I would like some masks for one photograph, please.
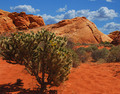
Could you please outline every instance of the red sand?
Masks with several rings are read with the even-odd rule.
[[[59,87],[57,88],[58,92],[58,94],[120,94],[120,64],[118,63],[113,63],[107,64],[109,63],[99,64],[88,63],[86,64],[82,64],[77,68],[71,70],[71,74],[69,76],[69,80],[64,83]],[[29,74],[27,72],[24,68],[25,67],[20,65],[14,64],[16,65],[6,63],[6,62],[0,59],[0,86],[4,84],[6,84],[11,83],[11,84],[15,83],[17,79],[19,79],[23,80],[24,86],[23,88],[28,89],[28,88],[33,89],[35,86],[36,88],[36,83],[37,83],[34,77],[33,77]],[[16,94],[15,92],[11,92],[10,94]],[[56,88],[51,88],[54,89]],[[9,94],[8,92],[7,94]]]

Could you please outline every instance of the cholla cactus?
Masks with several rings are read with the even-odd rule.
[[[31,32],[30,34],[22,32],[14,33],[9,37],[3,37],[0,42],[1,54],[6,61],[14,63],[24,64],[26,68],[30,74],[35,76],[38,82],[41,86],[41,92],[43,92],[46,90],[47,86],[47,85],[52,86],[59,86],[60,84],[61,83],[68,79],[68,74],[70,73],[70,69],[72,65],[72,53],[66,48],[67,40],[66,38],[56,36],[54,33],[49,32],[45,30],[41,30],[43,31],[38,31],[37,33]],[[41,76],[38,74],[41,73]]]

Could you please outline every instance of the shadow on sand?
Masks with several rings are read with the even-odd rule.
[[[4,84],[0,85],[0,94],[10,94],[15,92],[19,92],[16,94],[41,94],[43,93],[41,93],[39,87],[37,90],[37,88],[33,90],[28,89],[24,89],[23,87],[24,83],[23,84],[21,79],[17,79],[17,81],[15,83],[11,84],[12,83]],[[50,90],[45,93],[44,94],[57,94],[57,91],[55,90]]]

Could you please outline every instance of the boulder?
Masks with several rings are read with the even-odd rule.
[[[60,21],[59,23],[55,24],[52,26],[51,27],[49,26],[50,27],[46,29],[50,29],[48,30],[53,31],[58,35],[66,36],[68,39],[69,40],[70,40],[76,43],[98,43],[107,41],[111,42],[113,40],[107,36],[100,31],[98,30],[95,24],[84,17],[77,17],[69,20]]]
[[[10,19],[7,15],[10,13],[5,11],[4,11],[0,9],[0,31],[1,33],[9,31],[14,31],[16,28],[14,24],[13,23],[12,19]]]
[[[24,13],[26,12],[17,13],[16,12],[8,14],[8,18],[9,17],[12,19],[14,23],[17,28],[17,29],[21,30],[24,29],[28,29],[28,27],[30,23],[28,18],[26,14]]]
[[[112,40],[111,38],[104,34],[100,31],[97,28],[95,24],[84,17],[76,17],[76,18],[64,20],[59,22],[58,23],[44,26],[42,26],[38,28],[30,30],[30,31],[34,31],[35,32],[44,28],[45,29],[55,33],[56,35],[61,36],[67,37],[68,39],[69,40],[76,43],[89,43],[91,44],[104,42],[106,41],[111,42]]]
[[[120,31],[113,31],[115,32],[111,32],[108,36],[114,40],[111,42],[111,43],[115,45],[120,45]]]
[[[35,27],[39,27],[39,25],[35,22],[31,22],[33,23],[30,23],[29,27],[30,29]]]
[[[11,19],[8,17],[0,17],[0,30],[1,34],[3,32],[11,31],[15,31],[16,27],[13,23],[12,19]]]
[[[29,15],[28,16],[30,23],[35,22],[40,26],[44,26],[45,24],[41,16],[37,16]]]
[[[44,21],[43,21],[42,17],[38,16],[30,15],[28,15],[24,12],[19,13],[15,12],[11,13],[6,11],[4,11],[0,9],[0,32],[6,32],[20,30],[38,27],[45,25]]]

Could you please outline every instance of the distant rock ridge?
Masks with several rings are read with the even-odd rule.
[[[78,17],[71,19],[63,20],[55,24],[48,25],[39,27],[40,28],[33,29],[29,31],[37,31],[43,28],[50,31],[55,33],[56,35],[63,36],[67,37],[69,41],[71,41],[77,43],[91,43],[89,44],[94,43],[92,44],[97,43],[104,42],[106,41],[111,42],[112,40],[111,38],[104,34],[100,31],[97,28],[95,24],[84,17]]]
[[[1,10],[0,11],[0,31],[1,33],[4,32],[14,31],[19,30],[28,29],[36,27],[39,27],[45,25],[45,24],[41,16],[28,15],[24,12],[19,13],[15,12],[12,13]]]
[[[112,33],[108,34],[109,37],[113,39],[113,41],[111,43],[115,45],[120,45],[120,31],[113,31],[115,32],[110,32]]]
[[[69,41],[71,41],[77,43],[93,43],[93,44],[107,41],[110,42],[113,40],[108,36],[104,34],[100,31],[97,28],[95,24],[84,17],[75,17],[77,18],[63,20],[55,24],[47,25],[45,25],[45,24],[42,17],[40,16],[28,15],[24,12],[18,13],[14,12],[12,13],[1,10],[0,11],[0,32],[5,32],[23,30],[26,32],[33,31],[35,32],[40,30],[44,28],[45,29],[55,33],[56,35],[61,36],[67,37]]]

